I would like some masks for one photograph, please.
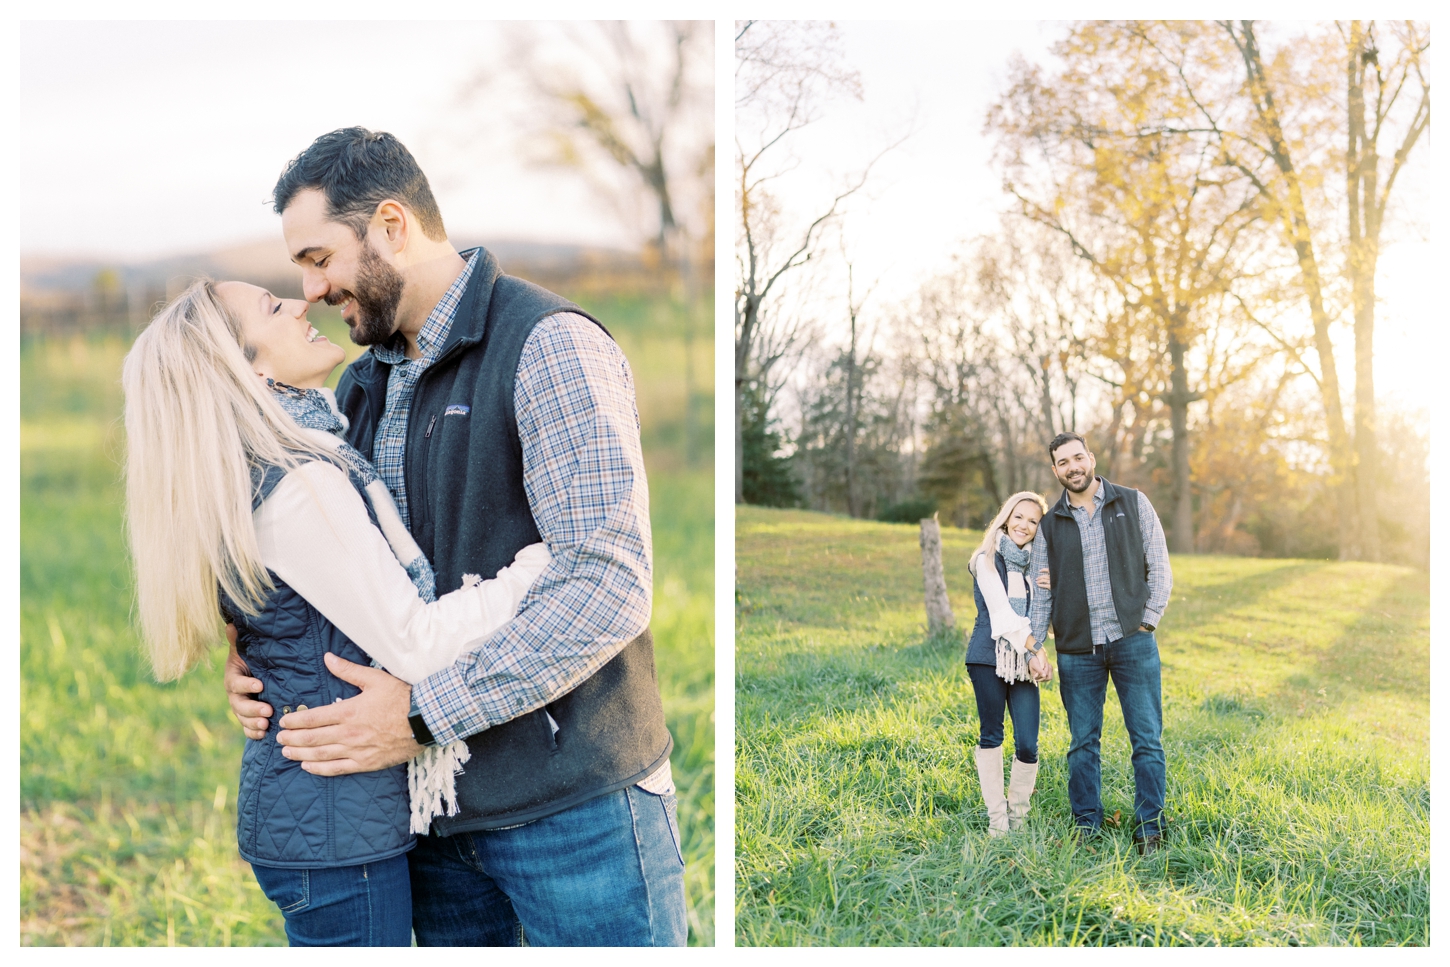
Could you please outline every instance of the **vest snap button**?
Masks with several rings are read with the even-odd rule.
[[[296,711],[300,712],[308,709],[308,705],[303,704],[296,707]]]
[[[284,714],[289,714],[293,709],[289,706],[284,706]]]

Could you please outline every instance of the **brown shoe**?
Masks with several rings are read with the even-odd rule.
[[[1151,833],[1140,838],[1136,836],[1134,841],[1137,850],[1140,855],[1148,855],[1160,849],[1162,845],[1162,833]]]

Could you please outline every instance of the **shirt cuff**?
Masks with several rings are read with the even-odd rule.
[[[1154,626],[1155,629],[1161,622],[1163,610],[1155,610],[1145,607],[1141,624],[1148,624]]]
[[[455,730],[452,719],[463,719],[475,712],[470,703],[459,709],[461,696],[466,703],[470,694],[466,681],[455,665],[434,674],[413,686],[411,703],[426,723],[437,744],[443,747],[466,736]]]

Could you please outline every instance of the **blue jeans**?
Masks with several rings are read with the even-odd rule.
[[[290,946],[411,946],[411,902],[408,859],[406,853],[379,862],[338,868],[286,869],[253,865],[252,870],[265,895],[281,909]]]
[[[525,936],[530,946],[684,946],[687,932],[683,871],[674,794],[659,796],[631,786],[536,821],[512,828],[418,838],[418,846],[409,854],[413,893],[413,926],[419,946],[518,946]]]
[[[1069,723],[1071,742],[1067,757],[1069,773],[1068,793],[1075,824],[1096,830],[1102,823],[1100,744],[1107,680],[1111,677],[1119,699],[1131,745],[1135,787],[1135,815],[1138,837],[1161,833],[1166,789],[1166,762],[1162,744],[1161,667],[1155,636],[1149,632],[1139,631],[1084,654],[1058,653],[1061,695]]]
[[[1026,763],[1036,763],[1040,711],[1038,686],[1030,681],[1008,683],[999,677],[993,666],[970,664],[967,667],[975,695],[980,727],[979,748],[988,749],[1000,747],[1004,740],[1004,714],[1010,709],[1017,760]]]

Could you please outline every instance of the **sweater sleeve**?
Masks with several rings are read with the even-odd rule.
[[[984,553],[978,556],[974,575],[988,608],[993,640],[1006,637],[1015,651],[1024,652],[1026,640],[1029,635],[1031,623],[1028,617],[1016,614],[1012,607],[995,565],[995,556]]]
[[[290,471],[253,515],[262,562],[388,671],[411,685],[454,663],[459,655],[509,621],[551,556],[542,543],[528,546],[498,576],[446,595],[426,605],[379,529],[369,519],[363,500],[341,469],[319,460]]]

